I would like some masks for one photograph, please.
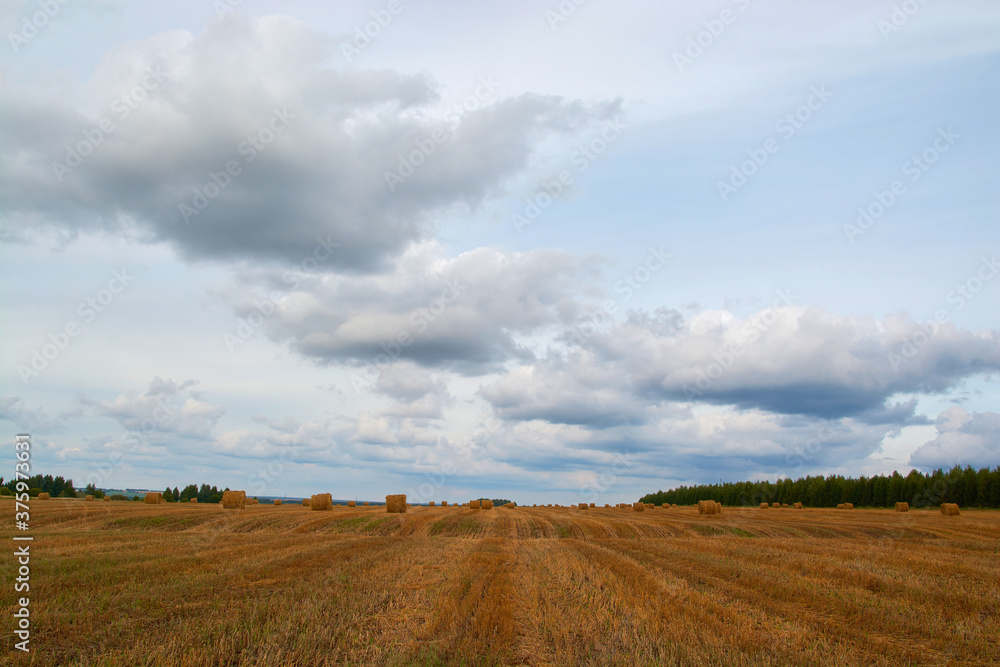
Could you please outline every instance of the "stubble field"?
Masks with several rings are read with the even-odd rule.
[[[934,511],[748,509],[726,508],[720,516],[699,515],[694,508],[616,509],[499,508],[491,510],[413,507],[405,514],[386,514],[383,508],[341,507],[321,513],[292,504],[223,511],[219,506],[54,500],[32,502],[31,655],[7,652],[3,662],[15,665],[219,665],[436,664],[569,665],[1000,665],[1000,512],[970,510],[951,518]],[[12,610],[16,559],[7,555],[0,562]],[[8,521],[2,537],[13,545]]]

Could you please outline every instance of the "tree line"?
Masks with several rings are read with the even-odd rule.
[[[1000,508],[1000,465],[993,469],[956,466],[947,472],[940,468],[927,474],[914,470],[903,477],[897,470],[891,475],[852,478],[839,475],[805,477],[794,480],[786,478],[775,482],[765,481],[723,482],[716,484],[684,486],[645,495],[639,502],[662,504],[692,505],[701,500],[714,500],[726,506],[755,506],[762,502],[799,503],[813,507],[834,507],[841,503],[851,503],[859,507],[893,507],[896,502],[907,502],[914,507],[938,506],[942,503],[956,503],[963,507]]]
[[[21,481],[26,482],[29,489],[29,495],[34,497],[43,492],[48,493],[53,497],[65,497],[72,498],[90,495],[101,500],[106,494],[93,484],[88,484],[83,491],[76,490],[71,479],[67,480],[60,476],[44,475],[38,474]],[[222,492],[215,486],[190,484],[181,491],[175,486],[172,490],[169,486],[162,491],[164,502],[189,502],[194,497],[200,503],[221,503]],[[0,476],[0,495],[13,495],[18,480],[6,481]],[[130,497],[123,494],[115,494],[109,497],[113,500],[142,500],[141,496]]]

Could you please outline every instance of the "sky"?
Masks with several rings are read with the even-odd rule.
[[[0,420],[9,446],[17,432],[32,434],[32,469],[107,488],[152,488],[207,483],[269,496],[320,494],[364,500],[405,492],[413,502],[495,497],[524,503],[619,502],[683,484],[1000,465],[999,152],[1000,6],[988,1],[558,2],[176,2],[163,5],[115,0],[0,1],[0,323]],[[13,446],[0,456],[13,476]]]

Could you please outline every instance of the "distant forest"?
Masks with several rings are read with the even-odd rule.
[[[904,477],[895,471],[891,476],[848,478],[839,475],[784,479],[779,481],[735,482],[681,487],[644,495],[639,501],[659,505],[663,504],[692,505],[701,500],[714,500],[726,506],[755,506],[762,502],[801,503],[813,507],[834,507],[841,503],[851,503],[859,507],[892,507],[897,502],[907,502],[913,507],[935,507],[945,502],[958,504],[963,507],[1000,508],[1000,467],[975,470],[970,466],[963,468],[957,466],[946,472],[940,468],[927,475],[915,470]]]

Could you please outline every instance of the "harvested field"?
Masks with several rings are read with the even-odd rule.
[[[777,512],[727,506],[721,515],[703,516],[692,506],[661,512],[531,507],[495,512],[413,506],[400,515],[342,506],[318,513],[298,505],[250,506],[236,513],[205,503],[94,503],[58,498],[32,506],[32,656],[7,654],[5,665],[104,665],[549,664],[562,665],[986,665],[1000,663],[1000,573],[995,565],[1000,535],[1000,512],[962,509],[960,516],[944,516],[937,506],[931,509]],[[4,558],[0,570],[8,582],[15,578],[16,559]],[[14,532],[8,522],[0,536],[9,542]]]

